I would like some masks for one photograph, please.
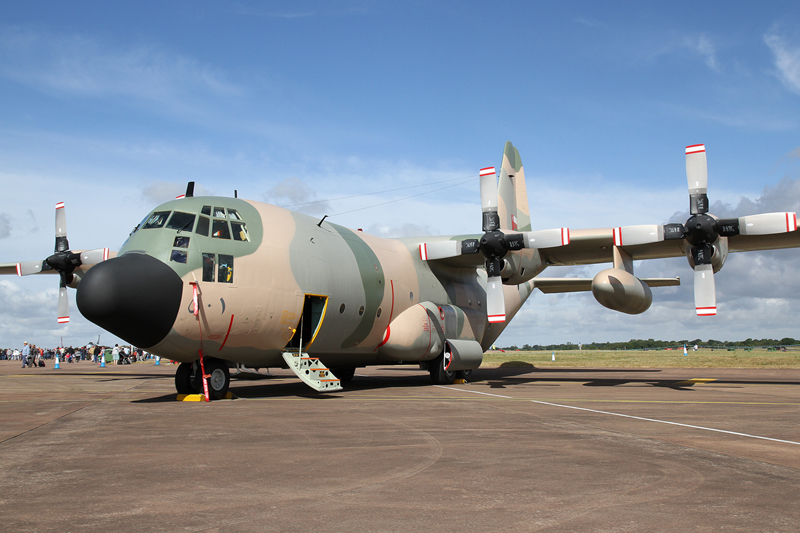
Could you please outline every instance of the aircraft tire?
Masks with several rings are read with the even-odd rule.
[[[429,370],[432,384],[437,385],[448,385],[454,382],[456,372],[451,372],[444,370],[443,361],[443,356],[441,355],[429,362]]]
[[[204,360],[204,364],[206,372],[210,377],[208,379],[208,384],[210,399],[213,400],[223,399],[227,394],[230,383],[230,374],[227,366],[223,361],[208,358]]]
[[[353,378],[357,367],[331,367],[330,369],[333,374],[343,383],[349,383]]]
[[[194,386],[192,378],[192,363],[186,363],[184,362],[179,365],[176,371],[175,378],[175,386],[178,394],[195,394],[197,391]]]
[[[455,379],[460,379],[467,380],[471,374],[472,373],[472,369],[467,370],[457,371],[455,373]]]

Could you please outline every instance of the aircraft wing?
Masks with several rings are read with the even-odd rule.
[[[542,258],[548,265],[573,265],[603,263],[613,262],[613,228],[600,228],[598,229],[570,229],[570,244],[560,247],[538,250]],[[763,235],[739,235],[728,237],[729,248],[731,252],[752,251],[800,247],[800,230],[791,232]],[[642,245],[622,246],[626,253],[634,260],[654,259],[685,256],[684,241],[685,240],[666,240]]]
[[[539,253],[547,265],[571,265],[605,263],[613,262],[613,249],[614,241],[612,228],[600,228],[598,229],[570,229],[570,243],[565,246],[554,248],[540,249]],[[673,240],[633,246],[625,246],[624,249],[632,259],[637,260],[685,256],[683,240]]]

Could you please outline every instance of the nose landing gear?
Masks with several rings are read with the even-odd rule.
[[[211,400],[224,399],[227,395],[230,382],[230,375],[227,364],[223,361],[218,359],[208,357],[203,360],[208,382],[209,395]],[[202,379],[201,365],[198,360],[191,363],[180,363],[175,375],[175,384],[178,394],[204,394]]]

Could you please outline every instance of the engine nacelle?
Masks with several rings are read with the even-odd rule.
[[[525,248],[515,253],[506,255],[501,273],[504,284],[517,285],[531,280],[543,270],[542,260],[538,250]]]
[[[727,237],[720,237],[712,244],[713,250],[711,263],[713,268],[714,273],[718,272],[722,267],[728,255],[729,250],[728,239]],[[687,244],[686,247],[686,255],[691,268],[694,269],[695,263],[691,253],[691,245]]]
[[[444,369],[447,371],[453,371],[477,369],[482,364],[483,350],[480,344],[474,340],[453,340],[449,339],[445,341],[444,360]]]
[[[617,311],[629,314],[640,314],[647,310],[652,302],[652,292],[648,285],[627,271],[620,269],[611,268],[600,272],[592,279],[592,292],[596,300],[605,307]]]
[[[400,361],[423,361],[432,359],[442,352],[444,341],[444,334],[442,324],[444,320],[444,313],[440,313],[436,307],[427,303],[415,305],[405,310],[393,320],[387,329],[383,344],[379,346],[378,351],[381,355]]]

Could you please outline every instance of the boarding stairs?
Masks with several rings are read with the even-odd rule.
[[[322,364],[318,358],[311,357],[306,353],[299,350],[295,351],[286,351],[282,353],[283,358],[291,370],[306,384],[315,390],[321,392],[334,392],[342,390],[341,381],[327,368]]]

